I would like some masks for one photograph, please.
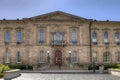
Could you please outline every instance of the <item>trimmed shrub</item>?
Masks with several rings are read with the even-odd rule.
[[[3,76],[3,73],[0,73],[0,78],[4,77]]]
[[[117,68],[117,64],[104,64],[104,69],[106,70],[110,68]]]
[[[120,69],[120,64],[117,64],[117,68]]]
[[[29,65],[21,64],[9,64],[8,66],[13,69],[22,69],[20,70],[29,69],[33,69],[33,67]]]

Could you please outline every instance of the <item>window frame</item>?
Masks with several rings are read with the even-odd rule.
[[[17,51],[17,56],[16,54],[17,58],[17,63],[22,63],[22,53],[19,51]],[[20,57],[20,62],[19,60]],[[19,57],[18,55],[19,53]]]

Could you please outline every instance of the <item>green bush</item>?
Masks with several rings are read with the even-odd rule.
[[[0,73],[0,78],[4,77],[3,76],[3,73]]]
[[[106,70],[110,68],[118,68],[119,65],[120,68],[120,63],[118,66],[118,64],[114,64],[106,63],[107,64],[103,64],[104,66],[105,71]],[[91,65],[89,65],[88,70],[92,70],[93,68],[93,66]],[[99,65],[101,64],[96,64],[95,67],[95,69],[99,69]]]
[[[106,70],[110,68],[117,68],[117,64],[104,64],[104,69]]]
[[[0,73],[4,73],[2,72],[10,70],[10,68],[8,66],[4,65],[0,65]]]
[[[33,67],[29,65],[21,64],[9,64],[8,66],[13,69],[22,69],[20,70],[29,69],[33,69]]]
[[[120,69],[120,64],[117,64],[117,68]]]

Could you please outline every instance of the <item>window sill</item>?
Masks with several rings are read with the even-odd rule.
[[[5,64],[9,64],[11,62],[5,62]]]
[[[46,63],[44,62],[38,62],[41,63]]]
[[[23,62],[17,62],[17,64],[21,64]]]

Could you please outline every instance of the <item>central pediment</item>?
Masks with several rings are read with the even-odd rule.
[[[54,11],[56,12],[53,12],[41,15],[29,18],[29,19],[36,20],[87,20],[87,19],[77,16],[63,12],[59,11]]]

